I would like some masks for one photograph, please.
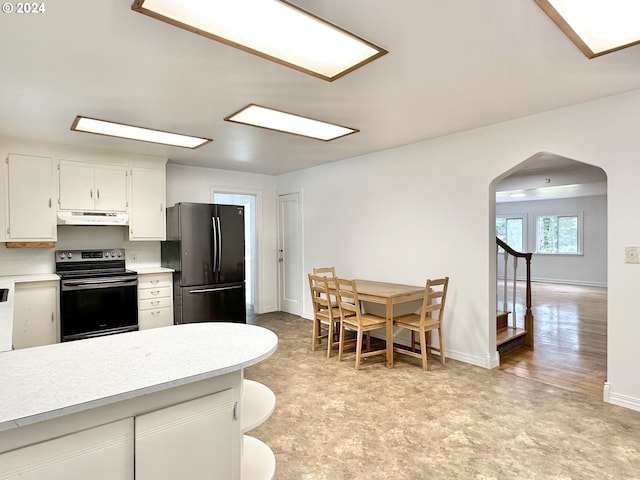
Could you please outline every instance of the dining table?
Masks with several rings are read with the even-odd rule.
[[[386,367],[389,368],[393,367],[393,325],[394,305],[424,299],[425,287],[359,279],[355,280],[359,299],[362,301],[385,305],[386,327]]]

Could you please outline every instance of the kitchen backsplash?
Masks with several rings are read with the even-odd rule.
[[[128,228],[118,226],[58,226],[58,240],[54,249],[7,248],[0,242],[0,276],[49,273],[55,273],[54,251],[68,249],[79,250],[117,248],[125,248],[127,268],[160,266],[160,242],[132,242],[127,240]]]

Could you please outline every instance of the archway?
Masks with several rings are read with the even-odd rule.
[[[496,222],[496,235],[500,234],[522,250],[533,254],[531,273],[535,350],[517,350],[501,355],[500,369],[509,373],[533,379],[552,385],[585,393],[602,398],[602,390],[606,377],[606,325],[607,245],[606,174],[601,168],[547,152],[538,152],[491,182],[495,197],[491,222]],[[523,317],[523,298],[516,300],[516,323]],[[500,268],[496,268],[494,281],[498,281]],[[517,277],[518,291],[522,290],[521,280]],[[497,300],[501,290],[496,286]]]

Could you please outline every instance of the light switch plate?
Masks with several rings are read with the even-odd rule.
[[[628,246],[626,247],[625,248],[625,263],[633,264],[637,264],[640,263],[638,248],[639,247],[633,246]]]

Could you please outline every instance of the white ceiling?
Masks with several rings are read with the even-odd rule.
[[[587,59],[532,0],[393,0],[296,0],[295,4],[390,51],[387,55],[331,83],[299,72],[131,11],[131,0],[45,0],[45,14],[0,14],[0,135],[165,156],[170,162],[268,174],[278,174],[368,153],[640,88],[640,45],[591,60]],[[359,133],[329,143],[225,122],[223,118],[250,103],[255,103],[359,129]],[[73,132],[68,130],[77,114],[125,123],[212,138],[214,142],[194,151]]]

